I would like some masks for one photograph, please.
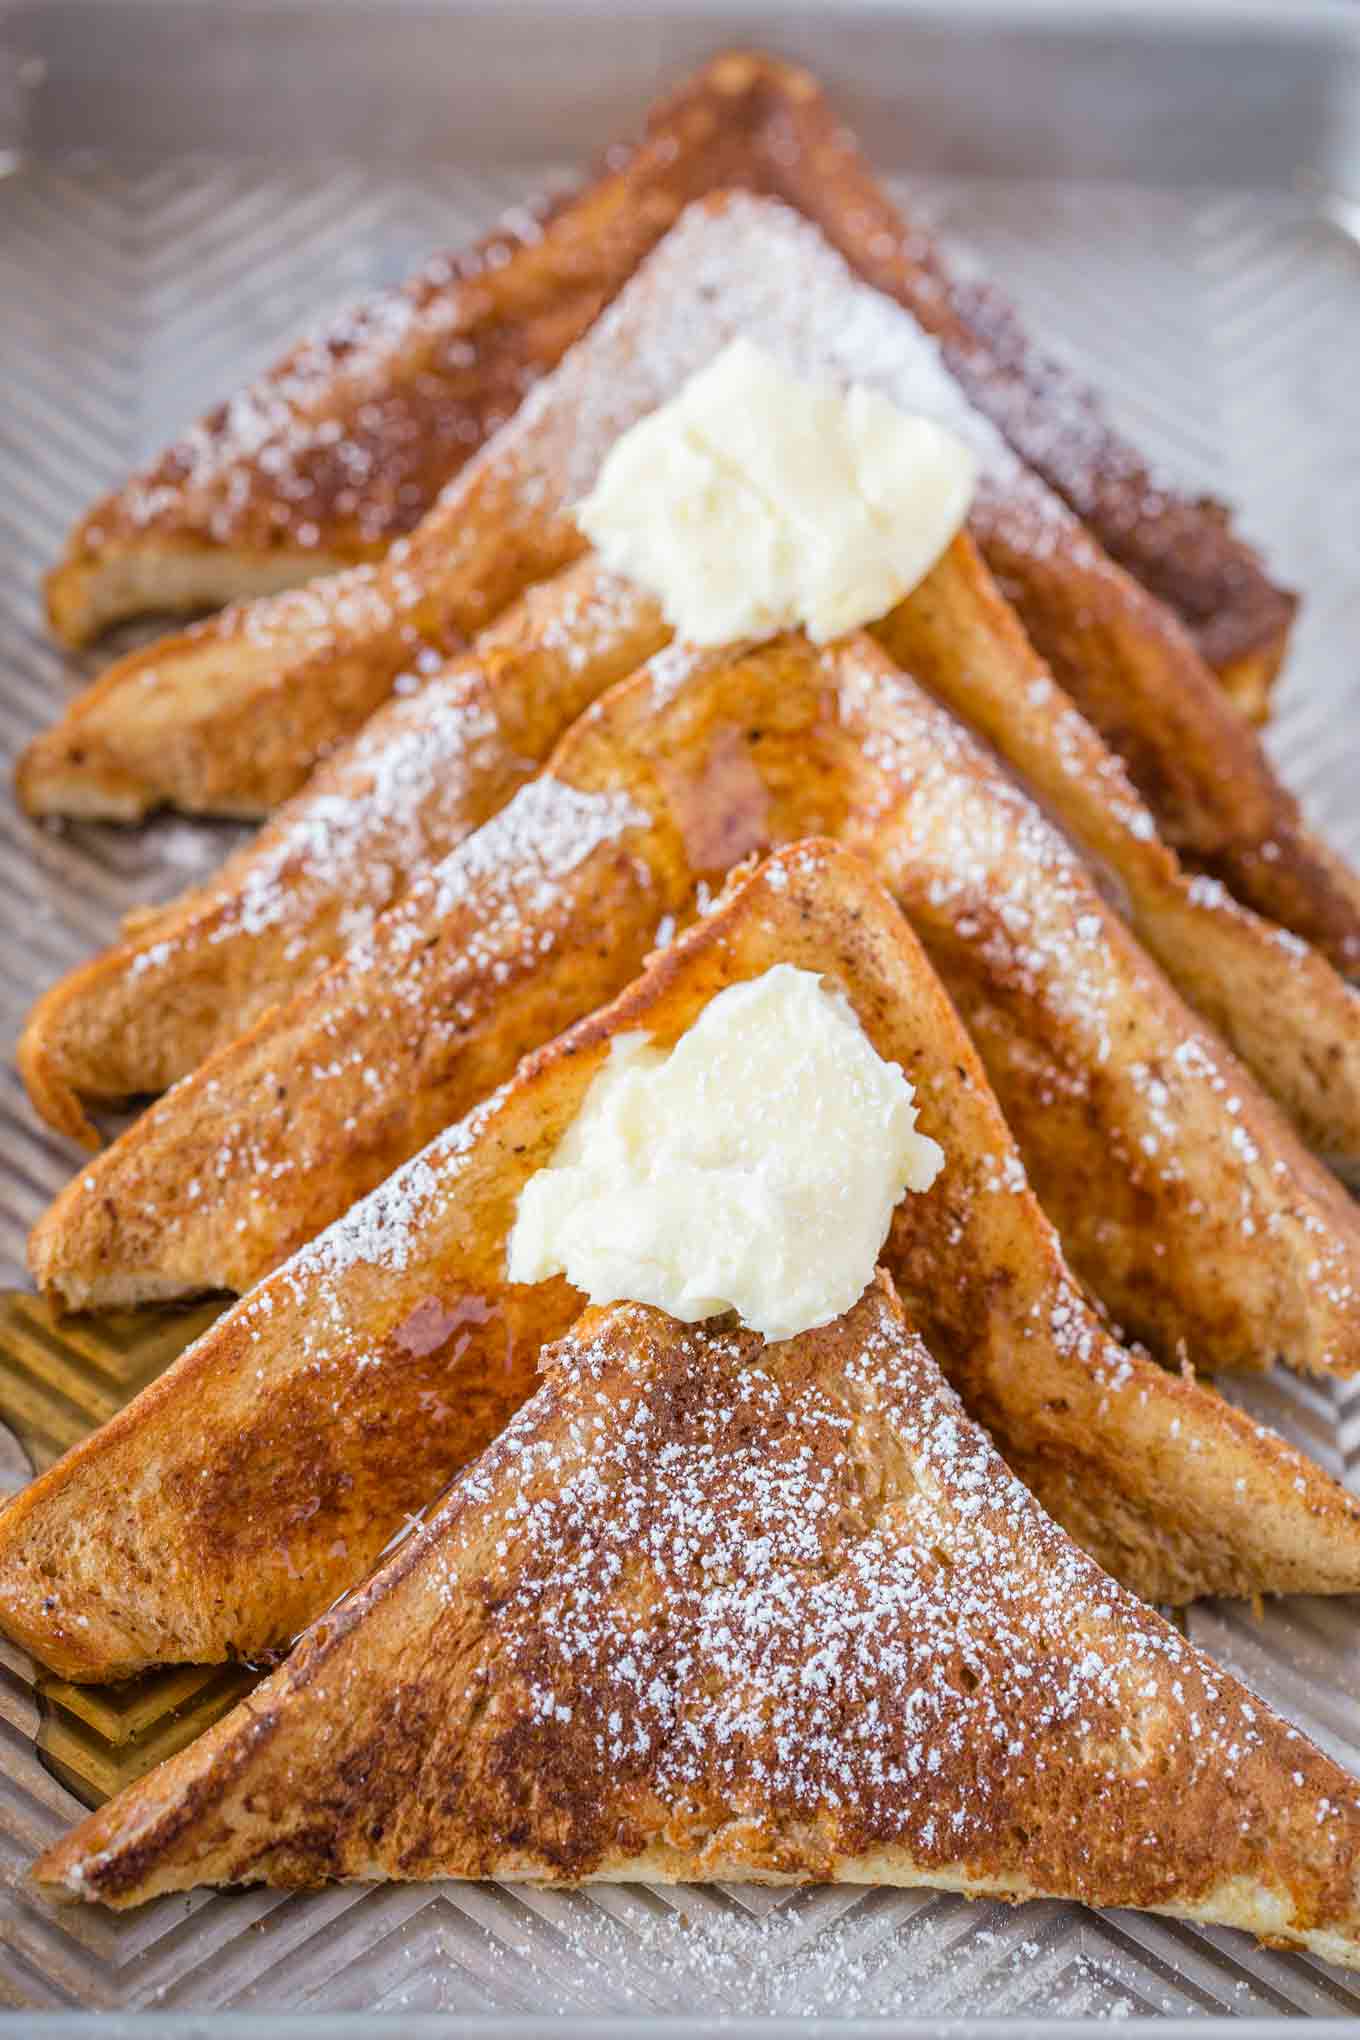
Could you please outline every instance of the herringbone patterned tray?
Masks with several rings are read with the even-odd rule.
[[[1360,2013],[1360,1980],[1191,1926],[1042,1905],[1019,1913],[925,1894],[611,1889],[564,1895],[492,1887],[342,1890],[307,1899],[254,1895],[157,1903],[131,1917],[51,1910],[23,1888],[24,1866],[78,1811],[215,1719],[249,1680],[247,1672],[176,1672],[99,1694],[39,1684],[12,1651],[0,1669],[0,2003],[33,2008],[397,2008],[519,2012]],[[42,634],[36,585],[78,509],[305,325],[434,248],[468,239],[535,181],[529,173],[278,171],[182,160],[137,173],[114,165],[24,169],[0,185],[0,717],[10,750],[46,721],[77,676]],[[1028,311],[1108,390],[1115,411],[1172,469],[1237,501],[1280,572],[1307,592],[1307,604],[1273,742],[1319,822],[1360,857],[1360,572],[1359,251],[1293,199],[940,183],[911,194],[1015,288]],[[37,988],[107,939],[122,911],[177,890],[219,858],[227,835],[171,821],[137,831],[32,828],[0,801],[0,955],[8,1042]],[[0,1310],[0,1482],[16,1483],[98,1422],[170,1359],[204,1317],[127,1319],[99,1334],[56,1324],[30,1299]],[[1192,1633],[1356,1770],[1360,1767],[1360,1610],[1296,1602],[1265,1616],[1209,1608],[1191,1617]],[[21,1282],[23,1232],[78,1158],[39,1131],[7,1066],[0,1078],[0,1274]],[[1360,1487],[1360,1391],[1273,1384],[1252,1391],[1256,1409]]]

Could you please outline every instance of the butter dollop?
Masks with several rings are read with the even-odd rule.
[[[638,1032],[618,1037],[550,1163],[525,1184],[508,1245],[509,1279],[531,1283],[561,1272],[595,1304],[627,1299],[652,1304],[689,1323],[731,1309],[768,1340],[785,1339],[841,1315],[863,1294],[903,1191],[928,1189],[944,1159],[939,1145],[917,1132],[913,1089],[898,1066],[879,1057],[847,999],[809,971],[783,964],[717,995],[668,1052]]]
[[[729,344],[671,400],[635,424],[610,448],[592,492],[576,507],[576,521],[607,565],[655,595],[674,630],[697,645],[766,637],[801,626],[819,644],[884,615],[914,588],[944,551],[966,517],[978,475],[975,456],[963,442],[931,419],[903,413],[880,393],[855,385],[845,393],[798,379],[759,346],[742,337]]]

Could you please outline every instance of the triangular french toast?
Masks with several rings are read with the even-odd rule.
[[[1167,834],[1260,911],[1318,945],[1347,971],[1360,965],[1360,884],[1331,850],[1310,838],[1254,735],[1220,690],[1178,621],[1114,563],[963,394],[929,334],[898,303],[860,282],[812,225],[775,201],[738,195],[708,201],[684,214],[606,313],[387,561],[220,617],[120,661],[29,749],[18,771],[21,796],[32,811],[136,815],[159,802],[259,813],[299,787],[316,761],[359,726],[421,653],[456,650],[531,583],[561,570],[585,549],[571,513],[620,433],[667,398],[731,338],[743,333],[805,377],[871,386],[904,409],[934,416],[970,442],[983,470],[969,525],[1036,646],[1079,705],[1122,754]]]
[[[1183,1600],[1205,1592],[1350,1591],[1360,1586],[1360,1504],[1306,1459],[1209,1391],[1115,1342],[1087,1303],[1037,1202],[973,1049],[905,922],[861,863],[833,845],[815,842],[786,849],[739,883],[616,1001],[528,1060],[505,1087],[232,1308],[154,1385],[0,1512],[0,1626],[49,1667],[75,1678],[112,1679],[155,1662],[250,1657],[278,1648],[366,1571],[410,1512],[421,1509],[531,1392],[541,1346],[566,1331],[580,1304],[567,1283],[507,1284],[503,1253],[521,1186],[552,1155],[617,1035],[637,1030],[670,1045],[724,987],[792,962],[845,992],[879,1054],[901,1066],[915,1086],[922,1130],[942,1142],[948,1161],[932,1189],[900,1204],[883,1256],[914,1318],[1023,1477],[1090,1551],[1151,1598]]]
[[[215,878],[138,919],[119,943],[59,981],[37,1004],[19,1045],[18,1062],[35,1105],[54,1126],[94,1143],[81,1098],[106,1103],[165,1090],[299,987],[515,790],[579,711],[667,637],[656,603],[589,555],[554,580],[539,584],[478,639],[475,650],[384,707]],[[1360,1173],[1360,1003],[1320,955],[1252,914],[1210,879],[1181,872],[1118,760],[1052,679],[995,587],[970,537],[961,532],[922,583],[873,632],[897,663],[983,734],[1081,847],[1116,905],[1189,1003],[1217,1027],[1313,1148],[1344,1173]]]
[[[66,976],[39,1002],[19,1044],[17,1062],[35,1106],[58,1130],[98,1146],[80,1100],[110,1101],[163,1092],[332,961],[425,870],[499,809],[542,763],[571,721],[606,687],[644,662],[668,637],[655,602],[589,555],[552,581],[538,584],[480,636],[474,650],[390,702],[216,875],[169,905],[140,914],[121,942]]]
[[[1245,907],[1218,881],[1182,869],[1129,780],[1122,762],[1053,679],[1000,594],[966,533],[961,533],[929,575],[871,633],[901,667],[983,736],[1084,854],[1106,895],[1190,1006],[1211,1022],[1294,1124],[1306,1144],[1346,1177],[1360,1175],[1360,999],[1319,953]]]
[[[305,341],[256,384],[197,424],[153,468],[95,506],[75,530],[47,588],[53,627],[70,641],[84,641],[110,622],[145,609],[190,610],[269,592],[345,564],[374,559],[414,526],[465,460],[591,323],[689,201],[721,187],[772,193],[813,219],[858,275],[901,301],[939,340],[972,398],[1130,572],[1180,613],[1240,704],[1261,714],[1288,633],[1293,598],[1272,585],[1219,506],[1176,494],[1108,424],[1094,395],[1034,347],[995,288],[953,280],[924,225],[897,212],[809,73],[758,54],[727,52],[652,110],[639,146],[610,149],[598,179],[523,225],[509,219],[481,246],[431,263],[405,286],[345,316],[331,333]]]
[[[1301,1145],[1220,1040],[1177,997],[1106,904],[1085,864],[985,748],[863,635],[816,650],[796,635],[743,654],[672,646],[597,702],[564,738],[546,772],[416,886],[336,965],[156,1104],[71,1183],[32,1234],[30,1262],[41,1285],[73,1308],[248,1286],[510,1074],[517,1057],[617,992],[638,967],[662,921],[690,912],[699,884],[720,885],[736,860],[812,833],[831,834],[860,853],[883,878],[922,938],[976,1042],[1039,1194],[1077,1272],[1123,1326],[1167,1360],[1210,1371],[1267,1366],[1277,1355],[1301,1370],[1347,1374],[1360,1367],[1360,1210]]]
[[[589,1312],[548,1356],[545,1385],[371,1584],[309,1631],[282,1670],[196,1743],[92,1815],[37,1863],[39,1883],[120,1907],[209,1882],[314,1886],[336,1878],[725,1879],[927,1885],[1018,1900],[1043,1896],[1149,1909],[1236,1927],[1360,1968],[1360,1785],[1081,1554],[1014,1477],[958,1403],[882,1276],[844,1318],[776,1345],[713,1320],[691,1327],[636,1304]]]

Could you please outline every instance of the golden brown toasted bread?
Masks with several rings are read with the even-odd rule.
[[[642,663],[667,637],[655,603],[588,556],[556,580],[538,585],[478,639],[476,649],[389,703],[219,874],[164,908],[140,916],[124,940],[58,982],[35,1007],[18,1048],[18,1066],[38,1111],[61,1131],[98,1146],[80,1099],[107,1102],[165,1090],[328,964],[426,869],[499,809],[531,775],[575,716],[608,685]]]
[[[984,736],[1091,861],[1107,895],[1188,1003],[1224,1036],[1266,1092],[1283,1108],[1308,1146],[1348,1178],[1360,1174],[1360,999],[1318,952],[1240,904],[1219,881],[1182,871],[1118,759],[1054,681],[996,588],[967,533],[961,533],[930,574],[872,633],[902,667]]]
[[[167,798],[198,806],[241,756],[258,787],[294,761],[293,785],[385,695],[416,642],[445,652],[506,605],[527,582],[559,570],[584,547],[570,514],[617,435],[667,397],[731,337],[743,332],[808,376],[871,384],[905,408],[937,416],[972,442],[984,469],[971,527],[1042,655],[1129,764],[1172,840],[1215,866],[1244,897],[1351,968],[1360,957],[1360,887],[1335,857],[1308,837],[1248,727],[1235,715],[1176,619],[1108,559],[1068,511],[964,397],[928,333],[894,301],[858,282],[813,226],[772,201],[741,197],[709,201],[684,216],[597,325],[383,566],[240,611],[122,661],[29,751],[20,769],[25,802],[40,811],[106,798],[118,814]],[[261,718],[277,700],[282,738],[250,751]],[[257,662],[271,639],[277,655],[273,671]],[[194,749],[205,751],[202,780],[193,775]]]
[[[72,1678],[112,1679],[153,1662],[257,1655],[280,1645],[365,1571],[409,1512],[420,1509],[530,1391],[540,1345],[565,1331],[579,1304],[566,1284],[506,1285],[502,1253],[522,1183],[551,1156],[617,1034],[638,1028],[668,1046],[723,987],[789,961],[844,989],[880,1054],[899,1063],[916,1086],[922,1127],[945,1145],[948,1162],[932,1190],[900,1205],[883,1255],[917,1322],[1024,1478],[1087,1548],[1148,1597],[1184,1600],[1205,1592],[1350,1591],[1360,1583],[1360,1504],[1308,1461],[1209,1391],[1114,1343],[1068,1271],[971,1046],[902,918],[855,858],[815,842],[778,854],[654,962],[619,999],[525,1062],[512,1081],[233,1307],[155,1384],[0,1513],[0,1626],[45,1663]]]
[[[658,606],[590,557],[536,588],[478,639],[475,651],[385,707],[215,879],[139,919],[123,940],[58,983],[37,1004],[19,1046],[19,1065],[36,1108],[57,1128],[95,1144],[80,1098],[108,1102],[165,1090],[336,956],[350,938],[512,793],[584,705],[664,641]],[[899,663],[985,734],[1101,869],[1117,905],[1188,1000],[1220,1029],[1313,1148],[1345,1172],[1360,1170],[1360,1004],[1318,953],[1258,919],[1206,877],[1185,878],[1114,756],[1047,675],[966,534],[960,534],[928,578],[875,632]]]
[[[1360,1785],[1076,1550],[970,1422],[882,1277],[841,1320],[773,1346],[716,1320],[690,1327],[636,1304],[587,1313],[550,1355],[544,1387],[367,1589],[309,1630],[286,1666],[199,1741],[87,1818],[35,1866],[39,1883],[119,1907],[207,1883],[311,1886],[342,1878],[648,1879],[882,1883],[1145,1908],[1236,1926],[1360,1968]]]
[[[628,152],[612,149],[597,180],[522,227],[508,223],[472,251],[432,262],[403,288],[349,313],[331,332],[303,343],[258,382],[201,421],[152,468],[93,508],[76,529],[47,589],[58,635],[81,643],[115,619],[147,609],[189,610],[266,593],[341,565],[373,560],[414,527],[474,450],[514,409],[531,380],[557,364],[690,201],[722,187],[775,194],[810,217],[860,276],[900,300],[937,338],[974,402],[1087,523],[1112,556],[1184,617],[1205,656],[1248,712],[1263,713],[1289,630],[1294,599],[1270,582],[1219,506],[1182,497],[1111,430],[1094,395],[1034,347],[995,288],[955,282],[923,226],[897,213],[810,75],[758,54],[727,53],[652,111],[642,143]]]
[[[79,1310],[222,1289],[243,1292],[509,1076],[521,1056],[618,993],[643,964],[665,916],[687,909],[695,881],[668,828],[617,785],[598,792],[549,774],[530,782],[503,811],[429,872],[331,968],[206,1061],[84,1167],[31,1235],[30,1260],[41,1286]]]
[[[1186,1354],[1202,1370],[1264,1367],[1277,1355],[1301,1370],[1348,1374],[1360,1366],[1360,1214],[1219,1040],[1177,997],[1103,900],[1085,864],[983,747],[864,636],[817,651],[795,636],[744,654],[668,648],[576,722],[541,778],[420,882],[339,962],[182,1083],[79,1174],[34,1231],[29,1259],[41,1286],[75,1309],[249,1285],[508,1075],[517,1057],[621,989],[665,916],[685,916],[699,883],[719,883],[739,858],[818,831],[838,837],[875,867],[914,923],[979,1046],[1037,1188],[1077,1270],[1122,1324],[1175,1365]]]

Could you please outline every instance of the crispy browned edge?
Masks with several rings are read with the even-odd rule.
[[[418,522],[447,481],[594,319],[689,200],[726,185],[780,196],[814,221],[862,277],[902,302],[938,339],[963,386],[1024,457],[1091,527],[1111,556],[1180,613],[1232,695],[1249,714],[1262,714],[1286,645],[1296,598],[1272,583],[1219,504],[1174,493],[1106,422],[1097,399],[1032,344],[1010,304],[995,288],[957,284],[926,229],[894,207],[810,73],[756,52],[723,53],[652,110],[639,145],[607,151],[595,180],[542,210],[531,232],[502,227],[462,255],[435,258],[396,294],[374,300],[286,355],[257,386],[272,391],[299,374],[310,378],[317,398],[308,411],[341,418],[343,451],[357,448],[371,464],[362,515],[340,506],[354,496],[353,474],[336,445],[310,447],[300,468],[308,486],[297,500],[282,498],[251,455],[232,455],[232,407],[221,404],[134,482],[104,498],[78,524],[46,587],[53,630],[74,644],[154,602],[182,610],[260,592],[339,563],[373,559]],[[184,482],[203,443],[251,482],[224,543],[207,538],[186,520]],[[405,346],[375,344],[385,309],[404,300],[425,328]],[[1055,400],[1080,417],[1080,454],[1054,422]],[[165,509],[149,518],[132,508],[151,489],[164,492]],[[375,395],[383,399],[377,420],[364,414]]]

